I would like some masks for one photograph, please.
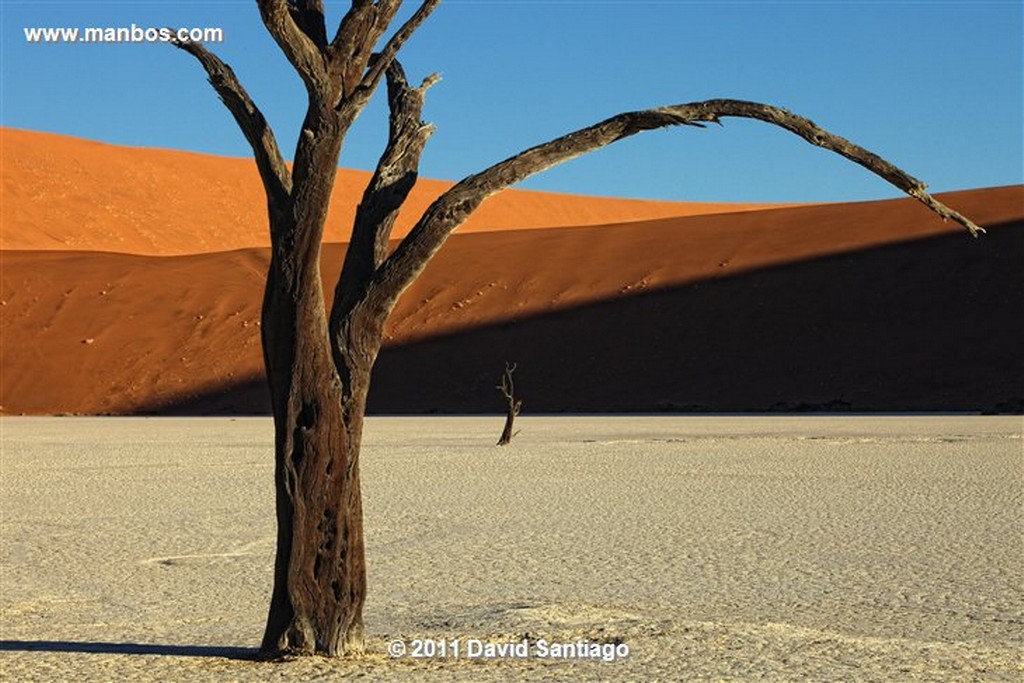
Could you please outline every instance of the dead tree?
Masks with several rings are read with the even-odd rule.
[[[927,195],[924,184],[878,156],[784,109],[753,102],[719,99],[624,113],[529,149],[462,180],[436,199],[397,247],[388,253],[389,238],[397,215],[416,179],[419,159],[433,127],[420,120],[425,94],[437,76],[411,87],[395,56],[440,2],[424,0],[410,18],[385,38],[402,0],[352,0],[332,36],[328,34],[323,0],[256,0],[263,23],[304,84],[309,100],[290,169],[286,164],[269,125],[230,67],[199,43],[174,43],[196,58],[252,148],[266,194],[271,250],[262,309],[262,346],[275,426],[275,470],[277,541],[273,589],[261,651],[267,657],[294,654],[340,655],[363,648],[362,613],[366,588],[359,460],[364,413],[372,368],[380,350],[385,323],[397,301],[447,239],[486,198],[541,171],[640,132],[672,126],[700,126],[730,117],[757,119],[789,131],[815,145],[847,157],[916,198],[941,217],[955,220],[976,235],[979,227]],[[342,144],[352,124],[385,79],[390,110],[389,139],[359,205],[330,311],[326,310],[319,266],[321,240]]]
[[[496,387],[502,394],[507,404],[506,421],[501,435],[496,445],[501,446],[509,444],[514,436],[513,429],[515,417],[519,415],[523,402],[515,397],[515,389],[512,375],[516,369],[516,364],[507,362],[501,377],[500,384]]]

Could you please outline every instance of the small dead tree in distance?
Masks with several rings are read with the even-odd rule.
[[[514,381],[512,376],[518,366],[514,363],[506,363],[505,368],[502,374],[500,382],[497,388],[505,399],[507,404],[506,420],[500,437],[496,445],[501,446],[509,444],[515,435],[513,431],[514,421],[520,412],[522,405],[522,400],[516,399]]]
[[[385,39],[402,0],[352,0],[332,36],[328,36],[323,0],[256,0],[265,27],[304,83],[309,101],[290,169],[286,166],[273,131],[230,67],[201,44],[177,42],[176,46],[196,58],[252,148],[267,199],[271,254],[262,308],[262,347],[275,427],[275,473],[277,540],[273,590],[261,650],[263,656],[320,654],[334,656],[363,649],[362,612],[366,588],[359,466],[359,453],[370,373],[381,346],[385,322],[403,291],[415,280],[449,236],[486,198],[541,171],[640,132],[672,126],[700,127],[730,117],[757,119],[789,131],[815,145],[844,156],[916,198],[942,218],[955,220],[976,235],[981,228],[929,196],[923,183],[878,156],[784,109],[756,102],[717,99],[624,113],[526,150],[460,181],[436,199],[396,248],[388,253],[389,238],[397,215],[416,179],[420,155],[434,127],[420,120],[425,94],[437,76],[411,87],[395,56],[440,2],[423,0],[414,13]],[[348,130],[383,80],[387,82],[390,138],[359,204],[330,312],[326,310],[319,269],[321,238],[342,145]]]

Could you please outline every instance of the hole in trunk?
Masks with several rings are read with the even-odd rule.
[[[297,417],[296,425],[293,435],[293,445],[292,460],[297,470],[304,458],[305,452],[305,432],[311,428],[316,423],[317,417],[317,405],[315,401],[305,402]]]
[[[298,426],[305,428],[311,428],[315,423],[317,419],[317,405],[315,401],[311,401],[303,404],[303,406],[298,417]]]

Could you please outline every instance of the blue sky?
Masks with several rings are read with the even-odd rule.
[[[720,97],[758,100],[786,107],[882,155],[928,183],[936,191],[1024,182],[1024,56],[1022,2],[769,2],[447,0],[406,46],[401,58],[412,80],[440,71],[444,80],[430,91],[424,117],[438,126],[424,156],[421,171],[427,177],[458,179],[522,149],[622,111]],[[166,45],[38,45],[25,42],[23,28],[37,26],[219,26],[227,41],[211,47],[235,70],[273,126],[288,157],[303,113],[304,93],[298,79],[262,27],[254,2],[247,0],[192,2],[23,2],[2,0],[2,123],[6,126],[62,133],[121,144],[191,150],[230,156],[248,156],[246,143],[191,57]],[[860,168],[762,123],[727,119],[725,128],[675,129],[644,134],[526,181],[523,187],[573,193],[700,201],[836,201],[892,197],[900,194]],[[380,95],[354,128],[342,153],[341,166],[372,169],[386,136],[386,105]],[[328,2],[329,22],[335,25],[348,3]]]

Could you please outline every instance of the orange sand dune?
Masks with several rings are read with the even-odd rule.
[[[220,251],[269,245],[263,195],[253,160],[156,149],[128,148],[59,135],[0,128],[2,147],[2,226],[0,249],[109,251],[151,255],[174,255]],[[661,202],[590,197],[512,190],[489,199],[459,232],[471,232],[546,227],[570,227],[712,213],[741,211],[780,205]],[[368,172],[341,170],[327,223],[327,241],[346,241],[359,197],[370,176]],[[396,226],[395,237],[404,235],[433,199],[452,183],[421,179]]]
[[[376,373],[371,405],[378,411],[498,411],[493,374],[507,360],[518,360],[527,410],[750,410],[821,405],[893,410],[984,410],[1020,399],[1023,290],[1019,273],[1024,231],[1024,186],[947,193],[942,199],[993,230],[977,241],[909,199],[673,218],[578,229],[488,232],[455,235],[397,306]],[[0,288],[3,333],[0,399],[5,413],[88,413],[265,411],[259,342],[260,296],[268,255],[265,247],[240,250],[170,257],[63,251],[5,251]],[[324,250],[325,279],[335,278],[345,246],[334,244]]]

